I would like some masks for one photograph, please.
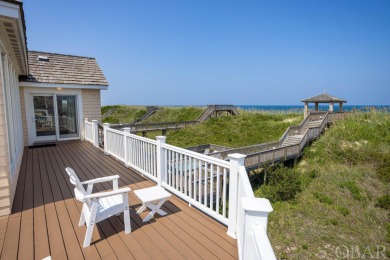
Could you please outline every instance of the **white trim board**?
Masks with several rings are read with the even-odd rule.
[[[19,84],[20,87],[49,88],[71,89],[94,89],[107,90],[108,88],[108,86],[96,85],[85,85],[69,84],[49,83],[44,83],[28,82],[20,81]]]

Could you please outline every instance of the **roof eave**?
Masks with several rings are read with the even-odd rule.
[[[5,36],[4,40],[11,55],[10,55],[14,62],[17,66],[17,71],[19,75],[28,75],[28,64],[27,45],[26,28],[23,7],[23,3],[18,1],[4,1],[4,0],[0,2],[0,19],[4,24],[7,29],[0,33]],[[12,34],[13,41],[9,40],[11,39]]]
[[[19,84],[20,87],[30,87],[49,88],[53,88],[72,89],[92,89],[107,90],[109,86],[110,85],[101,85],[89,84],[91,85],[85,84],[76,84],[56,83],[52,83],[36,82],[24,81],[20,81]]]

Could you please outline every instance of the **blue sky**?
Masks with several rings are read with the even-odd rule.
[[[109,91],[102,91],[102,104],[169,105],[198,105],[227,103],[246,105],[289,105],[300,104],[300,100],[320,93],[324,91],[347,100],[350,105],[368,104],[389,105],[390,91],[390,1],[328,0],[290,1],[187,0],[133,1],[24,1],[29,50],[34,50],[95,57],[110,83]]]

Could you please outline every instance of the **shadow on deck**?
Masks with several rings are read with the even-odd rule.
[[[89,248],[82,248],[86,228],[77,226],[82,204],[74,199],[73,188],[65,171],[66,166],[74,168],[81,180],[85,180],[110,175],[120,175],[119,187],[128,186],[133,190],[154,186],[154,183],[144,178],[109,156],[105,156],[101,150],[94,148],[86,142],[73,142],[61,143],[56,146],[31,149],[25,149],[11,215],[0,217],[0,245],[1,259],[41,259],[50,255],[54,259],[97,259],[102,258],[125,259],[199,259],[203,258],[212,259],[238,259],[236,241],[226,235],[226,227],[197,210],[189,207],[187,203],[174,196],[164,204],[163,209],[169,215],[161,217],[156,213],[156,218],[146,223],[142,223],[142,218],[149,212],[145,212],[139,216],[135,212],[141,205],[132,191],[129,196],[132,233],[127,235],[124,232],[123,215],[106,220],[99,223],[93,234],[93,242]],[[111,183],[96,184],[96,191],[111,189]]]

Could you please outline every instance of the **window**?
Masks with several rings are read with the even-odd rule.
[[[18,78],[15,70],[8,58],[6,54],[0,50],[1,54],[1,59],[0,66],[4,104],[6,122],[7,128],[8,146],[10,166],[10,179],[12,183],[13,178],[16,168],[16,164],[23,151],[23,134],[21,114],[20,99],[18,82]]]

